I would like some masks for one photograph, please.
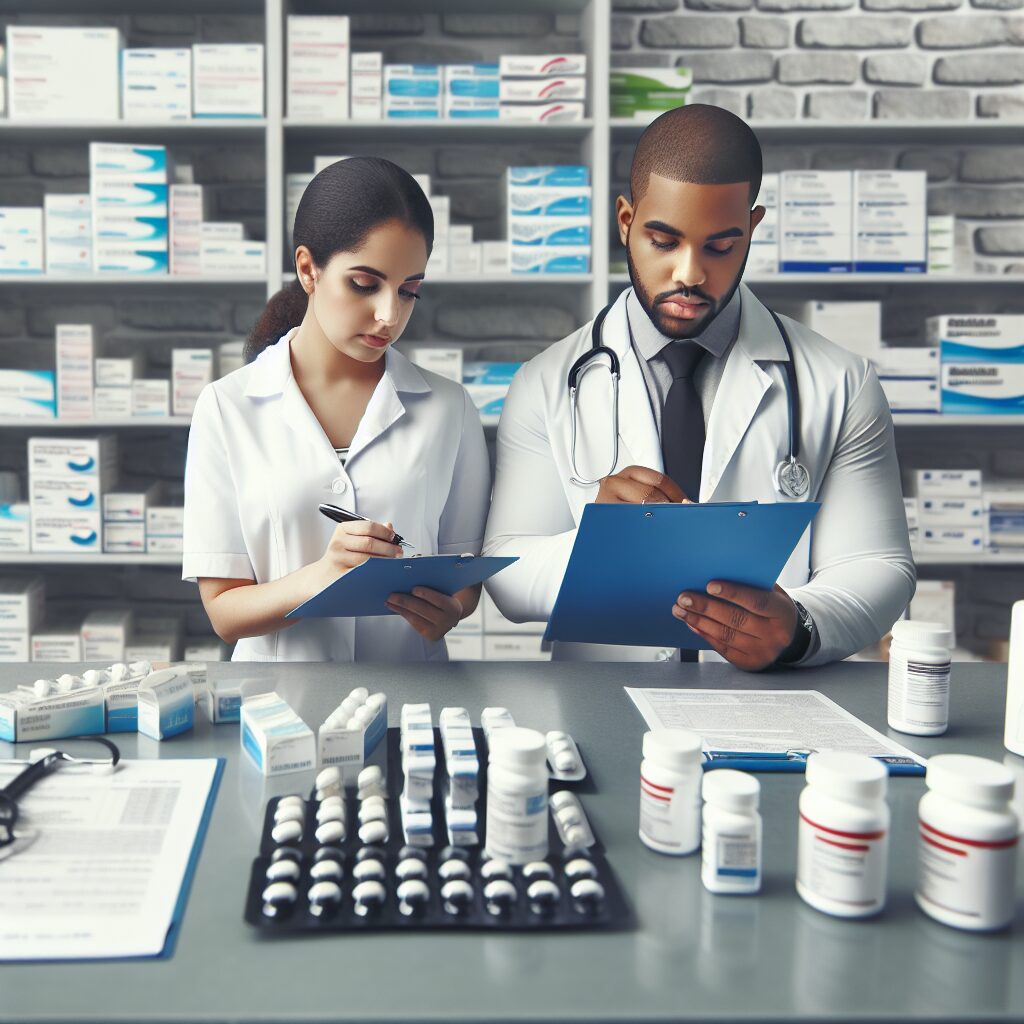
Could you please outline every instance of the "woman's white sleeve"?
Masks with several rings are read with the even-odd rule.
[[[448,496],[439,521],[438,538],[438,554],[480,553],[491,493],[490,462],[479,414],[468,394],[464,391],[464,412],[460,443]]]
[[[222,413],[214,386],[208,384],[200,394],[194,410],[189,434],[185,481],[182,580],[192,581],[204,577],[235,579],[255,579],[255,574],[247,551],[239,515],[239,508],[233,468],[225,439]]]

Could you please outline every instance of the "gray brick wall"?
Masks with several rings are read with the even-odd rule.
[[[613,0],[613,64],[627,65],[637,60],[646,65],[691,67],[695,74],[694,100],[722,105],[752,119],[767,120],[802,118],[819,120],[1024,118],[1024,14],[1024,0],[948,0],[836,0]]]

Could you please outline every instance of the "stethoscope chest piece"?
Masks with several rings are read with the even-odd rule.
[[[773,482],[777,492],[789,498],[798,499],[803,497],[809,492],[809,474],[806,468],[793,457],[782,460],[778,463],[773,473]]]

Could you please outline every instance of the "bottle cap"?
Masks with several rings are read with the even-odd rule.
[[[543,765],[546,757],[546,746],[543,734],[537,731],[520,727],[508,727],[492,733],[489,743],[489,762],[532,767]]]
[[[702,741],[700,736],[692,731],[681,729],[660,729],[648,732],[644,735],[642,751],[644,758],[649,758],[668,767],[687,770],[700,766],[702,759]]]
[[[997,808],[1011,800],[1014,792],[1015,780],[1012,771],[1003,764],[977,756],[954,754],[941,754],[928,759],[925,782],[928,788],[941,794],[983,808]]]
[[[941,623],[917,620],[900,620],[893,625],[891,633],[894,640],[904,645],[912,647],[949,648],[951,643],[951,636],[948,627]]]
[[[733,769],[715,769],[704,772],[702,791],[703,799],[714,806],[730,811],[741,813],[757,810],[759,803],[760,783],[753,775]]]
[[[867,755],[829,751],[820,751],[809,754],[806,770],[807,782],[819,787],[839,799],[860,800],[874,800],[884,798],[888,777],[886,767],[879,761]]]

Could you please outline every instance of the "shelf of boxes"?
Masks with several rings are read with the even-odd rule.
[[[36,431],[44,431],[53,429],[64,430],[126,428],[150,428],[189,427],[192,418],[188,416],[146,417],[137,417],[80,420],[60,419],[36,419],[5,417],[0,417],[0,429],[18,429]]]
[[[266,275],[229,275],[139,274],[94,273],[77,275],[55,275],[28,273],[17,274],[0,272],[0,285],[42,285],[57,286],[86,285],[90,287],[115,285],[160,286],[190,286],[211,287],[254,285],[266,286]]]
[[[90,122],[84,121],[25,121],[0,118],[0,143],[47,141],[58,135],[63,143],[70,139],[102,137],[106,140],[134,140],[137,136],[169,138],[176,142],[221,142],[220,135],[226,133],[231,136],[263,134],[269,122],[264,118],[186,119],[178,120],[148,121],[115,120]]]
[[[915,563],[919,566],[932,566],[959,565],[980,567],[997,566],[1024,566],[1024,552],[989,552],[982,555],[967,553],[926,553],[918,550],[913,553]]]
[[[595,127],[592,119],[547,124],[522,121],[459,120],[440,118],[421,121],[388,120],[370,121],[341,120],[337,121],[307,121],[286,118],[283,122],[284,131],[291,137],[315,140],[329,133],[335,139],[340,131],[348,138],[380,134],[387,136],[412,134],[416,136],[453,133],[462,136],[484,137],[491,143],[504,140],[519,141],[531,135],[552,135],[576,138],[588,133]]]
[[[1001,274],[997,275],[909,274],[880,274],[849,272],[845,273],[780,273],[774,274],[749,274],[744,276],[743,282],[751,287],[775,285],[804,287],[809,285],[830,287],[835,286],[852,287],[864,285],[939,286],[1024,285],[1024,276]],[[609,285],[630,285],[629,274],[616,272],[609,275]]]
[[[181,555],[95,553],[91,554],[71,555],[36,553],[0,553],[0,566],[50,565],[55,566],[148,566],[180,567],[182,563]]]
[[[1024,415],[1006,415],[998,414],[988,415],[922,414],[906,414],[897,412],[893,414],[893,425],[900,427],[1005,427],[1024,426]]]

